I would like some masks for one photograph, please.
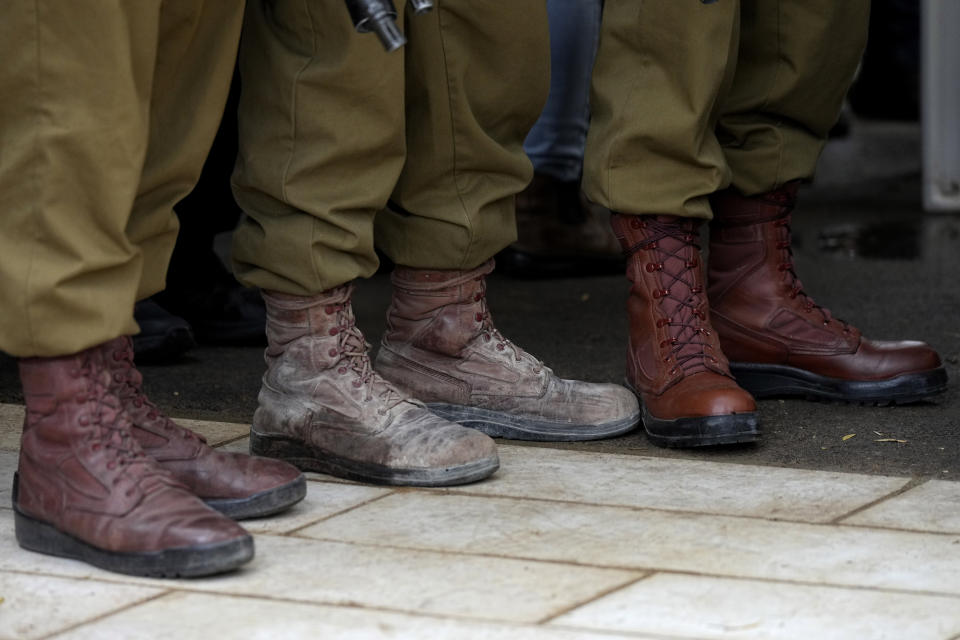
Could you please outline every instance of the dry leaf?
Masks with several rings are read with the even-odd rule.
[[[880,439],[876,439],[875,442],[890,442],[903,443],[907,443],[907,440],[891,438],[884,438]]]
[[[844,436],[842,438],[843,441],[846,441],[856,436],[856,433],[852,433]]]

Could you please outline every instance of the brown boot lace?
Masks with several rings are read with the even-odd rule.
[[[153,403],[147,397],[142,390],[143,376],[135,367],[132,340],[128,337],[124,337],[112,351],[112,359],[116,364],[111,367],[112,372],[113,390],[123,403],[129,403],[135,410],[139,411],[146,408],[145,419],[152,421],[159,420],[163,430],[172,434],[180,434],[183,439],[190,440],[196,439],[206,444],[206,438],[187,429],[180,427],[169,418]]]
[[[343,302],[325,305],[324,310],[327,315],[336,314],[337,324],[329,330],[329,335],[338,336],[338,347],[330,349],[329,356],[339,358],[337,374],[344,375],[352,371],[357,377],[350,383],[356,388],[366,387],[365,401],[370,402],[375,395],[383,402],[377,413],[383,415],[406,399],[396,387],[383,378],[373,369],[369,354],[370,345],[356,325],[349,299]]]
[[[91,356],[87,356],[80,366],[69,372],[75,377],[82,378],[88,382],[87,388],[76,395],[74,399],[77,403],[95,402],[91,414],[81,414],[78,418],[79,425],[89,428],[87,440],[92,442],[91,451],[104,451],[107,457],[106,468],[111,471],[121,469],[111,482],[114,486],[119,485],[123,476],[129,476],[133,482],[126,492],[127,497],[131,496],[137,483],[148,477],[155,476],[171,483],[172,479],[166,472],[152,464],[132,434],[131,423],[121,408],[120,401],[105,384]],[[150,487],[141,487],[147,491]]]
[[[542,361],[515,344],[500,333],[493,323],[492,316],[486,298],[487,283],[484,275],[480,275],[476,279],[479,284],[479,290],[473,297],[473,302],[480,304],[480,309],[475,315],[475,319],[480,325],[480,334],[485,342],[497,341],[495,347],[497,351],[504,351],[509,350],[513,355],[515,362],[520,362],[525,359],[534,365],[533,372],[538,375],[545,365]]]

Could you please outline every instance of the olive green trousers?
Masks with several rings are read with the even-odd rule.
[[[404,0],[395,1],[408,42],[403,49],[386,54],[374,34],[355,34],[342,0],[250,0],[245,21],[241,49],[240,153],[233,180],[235,196],[246,213],[234,236],[233,257],[236,274],[244,284],[296,295],[310,295],[375,272],[378,264],[375,246],[396,263],[417,268],[466,269],[478,266],[515,239],[514,196],[528,184],[533,171],[521,145],[545,102],[549,81],[549,42],[543,0],[436,0],[432,13],[405,16]]]
[[[78,2],[59,0],[12,0],[5,2],[0,25],[0,218],[0,350],[19,356],[52,356],[69,354],[137,330],[132,313],[134,301],[161,290],[178,226],[172,206],[191,190],[198,177],[221,116],[232,73],[242,18],[243,0],[103,0]]]
[[[699,0],[606,0],[600,44],[593,75],[592,120],[586,147],[584,187],[590,198],[618,212],[711,218],[708,195],[731,185],[748,196],[766,192],[793,180],[811,178],[828,133],[836,121],[866,42],[869,0],[721,0],[708,4]]]

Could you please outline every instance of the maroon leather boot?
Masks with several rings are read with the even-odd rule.
[[[524,440],[557,441],[591,440],[616,436],[635,429],[640,419],[636,397],[620,385],[591,383],[558,378],[545,364],[507,339],[495,327],[485,300],[486,277],[493,269],[493,260],[471,270],[430,270],[396,266],[392,276],[394,291],[388,314],[388,324],[376,362],[377,370],[388,380],[424,402],[438,415],[493,436]]]
[[[14,481],[13,500],[17,541],[22,547],[38,552],[81,560],[107,570],[134,575],[169,577],[207,575],[235,569],[253,558],[253,540],[240,526],[203,503],[145,453],[133,437],[130,423],[117,397],[110,392],[111,375],[105,364],[113,351],[104,344],[71,356],[22,359],[19,364],[26,406],[18,470]]]
[[[796,274],[792,257],[790,223],[799,183],[790,183],[779,189],[749,198],[732,189],[715,194],[711,200],[715,218],[711,225],[708,293],[715,325],[737,381],[757,397],[795,396],[882,405],[915,401],[945,390],[948,377],[936,352],[925,343],[912,341],[888,342],[870,340],[862,336],[860,331],[815,303],[805,291]]]
[[[644,216],[613,214],[612,227],[628,256],[627,277],[632,284],[627,304],[630,331],[627,356],[627,384],[640,396],[643,406],[643,422],[649,438],[654,444],[672,447],[692,447],[757,441],[760,434],[755,402],[733,379],[712,326],[704,286],[697,231],[699,222],[672,216]]]
[[[132,340],[128,337],[119,337],[105,344],[109,354],[107,363],[112,375],[110,391],[120,399],[124,410],[132,422],[132,433],[146,453],[211,507],[234,519],[261,517],[277,513],[302,500],[306,493],[306,479],[299,470],[283,461],[237,453],[218,451],[208,445],[203,437],[178,425],[159,411],[142,390],[142,374],[134,367]]]

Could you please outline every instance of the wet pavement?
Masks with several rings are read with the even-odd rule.
[[[674,451],[655,448],[639,433],[599,443],[539,446],[611,453],[954,480],[960,479],[960,338],[960,214],[924,215],[920,203],[919,130],[916,126],[856,123],[851,137],[828,144],[815,185],[804,190],[794,220],[796,264],[808,292],[835,315],[860,327],[867,336],[879,339],[922,339],[932,344],[942,355],[952,384],[945,394],[926,402],[900,407],[864,407],[790,400],[766,400],[759,403],[765,437],[761,445],[702,451]],[[521,280],[493,274],[488,294],[496,323],[505,335],[546,361],[559,375],[597,381],[622,380],[627,326],[624,308],[627,281],[621,276],[541,280]],[[197,348],[172,365],[143,367],[148,391],[155,402],[174,416],[240,423],[251,420],[263,367],[261,347]],[[380,275],[359,285],[354,301],[360,325],[373,345],[378,343],[390,289],[386,276]],[[22,403],[12,358],[0,357],[0,403]]]

